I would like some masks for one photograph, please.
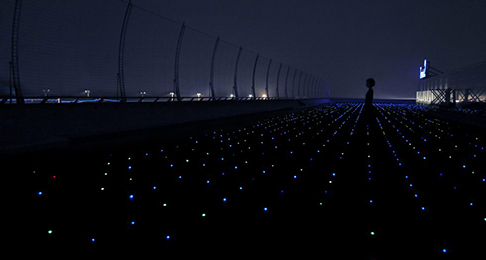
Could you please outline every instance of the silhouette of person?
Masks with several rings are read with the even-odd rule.
[[[375,85],[375,80],[372,78],[368,78],[366,81],[366,86],[368,89],[368,90],[365,96],[364,111],[365,118],[368,122],[372,119],[373,115],[373,95],[374,93],[373,88]]]
[[[373,98],[373,94],[374,92],[372,88],[375,86],[375,80],[372,78],[368,78],[366,81],[366,86],[368,89],[368,90],[365,96],[365,107],[369,107],[372,106]]]

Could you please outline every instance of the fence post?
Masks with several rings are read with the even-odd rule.
[[[235,96],[236,98],[240,97],[238,95],[237,81],[238,69],[239,60],[241,55],[242,49],[241,45],[240,47],[237,56],[237,58],[235,64],[234,81],[234,90]]]
[[[311,79],[309,81],[309,97],[315,98],[316,96],[316,94],[314,86],[316,81],[316,77],[312,76],[311,75]]]
[[[124,46],[126,35],[126,33],[132,7],[131,0],[128,3],[125,14],[122,26],[121,35],[120,33],[119,52],[118,69],[119,87],[121,99],[121,102],[126,102],[126,96],[124,80]]]
[[[302,93],[303,91],[302,95],[303,97],[301,98],[307,98],[306,94],[308,89],[309,78],[310,78],[309,74],[306,73],[304,78],[304,82],[302,84]]]
[[[272,59],[270,59],[267,69],[266,78],[266,87],[265,89],[267,98],[271,97],[269,96],[268,87],[269,76],[270,68],[272,63]]]
[[[301,71],[299,76],[297,92],[297,97],[300,98],[300,90],[301,80],[303,72],[304,71]]]
[[[212,55],[210,73],[210,84],[209,82],[210,87],[210,91],[211,97],[215,98],[214,84],[214,80],[213,82],[214,76],[214,69],[215,57],[219,43],[219,36],[218,36],[215,43]]]
[[[15,5],[13,21],[11,40],[11,61],[12,79],[13,87],[15,91],[16,101],[17,104],[24,104],[24,100],[21,89],[19,70],[18,49],[18,39],[19,31],[20,17],[22,4],[22,0],[16,0]]]
[[[252,81],[252,90],[253,98],[251,99],[255,99],[256,98],[255,87],[255,79],[256,69],[259,57],[259,54],[257,54],[254,64],[253,70]]]
[[[176,49],[175,61],[174,78],[174,90],[176,95],[177,101],[181,101],[182,99],[180,95],[179,78],[179,62],[181,47],[185,29],[185,23],[183,23],[181,27],[181,28]]]
[[[290,70],[290,66],[289,66],[286,74],[285,89],[285,98],[288,99],[288,93],[287,89],[288,83],[287,85],[288,81],[288,78]]]
[[[292,83],[292,98],[295,98],[295,79],[297,72],[297,71],[298,70],[294,69],[294,73]]]
[[[327,88],[327,97],[330,98],[330,85],[328,85]]]
[[[277,75],[276,88],[276,96],[278,100],[279,98],[279,81],[282,65],[282,63],[280,63],[280,64]]]

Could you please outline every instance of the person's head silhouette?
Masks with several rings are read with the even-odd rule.
[[[366,81],[366,86],[369,88],[371,88],[375,86],[375,80],[372,78],[368,78]]]

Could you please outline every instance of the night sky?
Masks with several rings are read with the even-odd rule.
[[[456,1],[345,1],[287,0],[244,0],[240,1],[216,0],[209,1],[191,0],[132,0],[134,4],[181,23],[185,21],[187,26],[221,38],[227,41],[325,79],[332,84],[331,95],[337,97],[363,98],[366,91],[365,84],[366,77],[376,78],[375,98],[414,98],[418,85],[418,70],[425,58],[431,61],[435,68],[448,72],[486,60],[486,1],[480,0]]]

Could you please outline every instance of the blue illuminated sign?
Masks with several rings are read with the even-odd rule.
[[[420,67],[420,79],[426,78],[427,74],[426,76],[427,68],[427,61],[425,58],[423,67]]]

